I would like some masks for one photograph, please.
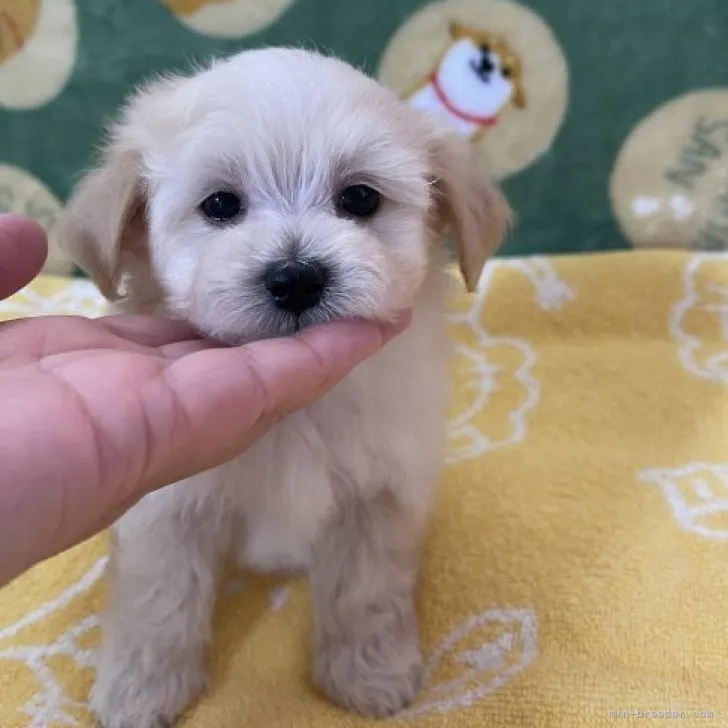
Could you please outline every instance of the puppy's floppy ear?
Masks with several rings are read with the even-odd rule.
[[[141,178],[141,155],[125,141],[122,134],[115,134],[105,153],[102,166],[86,175],[77,186],[68,203],[60,227],[60,245],[92,279],[110,301],[120,297],[119,287],[126,257],[146,250],[145,195]]]
[[[511,211],[505,199],[477,164],[471,146],[458,137],[435,137],[431,159],[436,195],[436,225],[439,230],[450,228],[458,254],[460,269],[468,291],[474,292],[486,261],[496,250],[504,237],[512,219]]]

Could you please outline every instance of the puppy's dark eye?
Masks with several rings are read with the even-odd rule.
[[[506,66],[501,69],[501,73],[504,78],[510,78],[512,73],[511,69],[510,68]]]
[[[337,208],[341,214],[356,218],[368,218],[375,214],[379,208],[381,203],[381,196],[379,192],[366,185],[361,184],[347,187],[340,193],[337,202]]]
[[[490,51],[490,47],[486,44],[484,44],[480,46],[480,50],[483,55],[488,55]]]
[[[209,219],[218,222],[228,221],[241,213],[243,207],[241,198],[237,195],[233,193],[225,191],[218,191],[206,197],[200,205],[200,209],[205,216]]]

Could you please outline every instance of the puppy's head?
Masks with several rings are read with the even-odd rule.
[[[137,94],[112,132],[102,166],[83,179],[68,205],[60,238],[106,296],[156,297],[163,308],[211,336],[234,343],[290,333],[315,322],[338,318],[361,317],[386,320],[412,304],[426,276],[436,229],[449,225],[456,236],[464,278],[472,289],[485,261],[499,241],[507,213],[506,204],[474,164],[465,143],[444,136],[426,119],[378,84],[342,62],[303,51],[270,49],[243,53],[189,78],[158,81]]]

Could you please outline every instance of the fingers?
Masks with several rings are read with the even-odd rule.
[[[2,214],[0,218],[0,300],[6,298],[19,290],[32,280],[40,271],[47,256],[47,239],[43,228],[35,221],[22,215]]]
[[[176,358],[204,348],[212,348],[219,345],[200,338],[194,330],[182,323],[150,316],[136,315],[115,315],[92,319],[79,316],[49,316],[0,322],[0,367],[2,362],[17,365],[19,358],[28,357],[35,358],[61,354],[70,354],[92,349],[102,348],[111,350],[144,352],[152,349],[165,358]]]
[[[158,353],[165,358],[171,360],[177,360],[196,352],[214,348],[221,348],[221,345],[202,339],[191,339],[189,340],[179,341],[157,347]]]
[[[54,357],[55,364],[88,355],[93,351],[102,350],[143,354],[154,354],[166,358],[177,357],[204,348],[210,348],[216,345],[196,338],[195,333],[185,326],[171,321],[142,316],[120,316],[98,319],[90,319],[79,316],[43,316],[0,323],[0,369],[18,366],[22,362]]]
[[[394,324],[385,325],[359,321],[337,322],[310,328],[293,337],[269,341],[262,341],[245,347],[246,362],[264,389],[267,415],[281,416],[310,404],[334,386],[359,364],[373,355],[394,336],[404,330],[409,323],[409,314]]]
[[[199,342],[200,338],[198,333],[190,326],[182,322],[165,319],[152,316],[123,314],[106,316],[95,320],[115,335],[139,345],[151,347],[162,347],[172,344],[187,342]]]
[[[174,457],[170,457],[170,447],[161,447],[149,457],[150,471],[144,487],[157,487],[220,464],[241,453],[275,421],[321,397],[339,382],[359,364],[376,353],[391,339],[407,327],[410,316],[404,316],[395,324],[386,325],[369,322],[334,322],[309,329],[294,337],[269,340],[238,348],[204,350],[186,356],[170,364],[165,371],[165,388],[174,401],[176,433],[166,432],[159,442],[174,443]]]

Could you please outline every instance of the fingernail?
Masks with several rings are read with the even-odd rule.
[[[381,326],[381,331],[384,343],[388,342],[393,338],[401,333],[409,327],[412,319],[412,312],[408,310],[399,313],[391,322],[386,323]]]

